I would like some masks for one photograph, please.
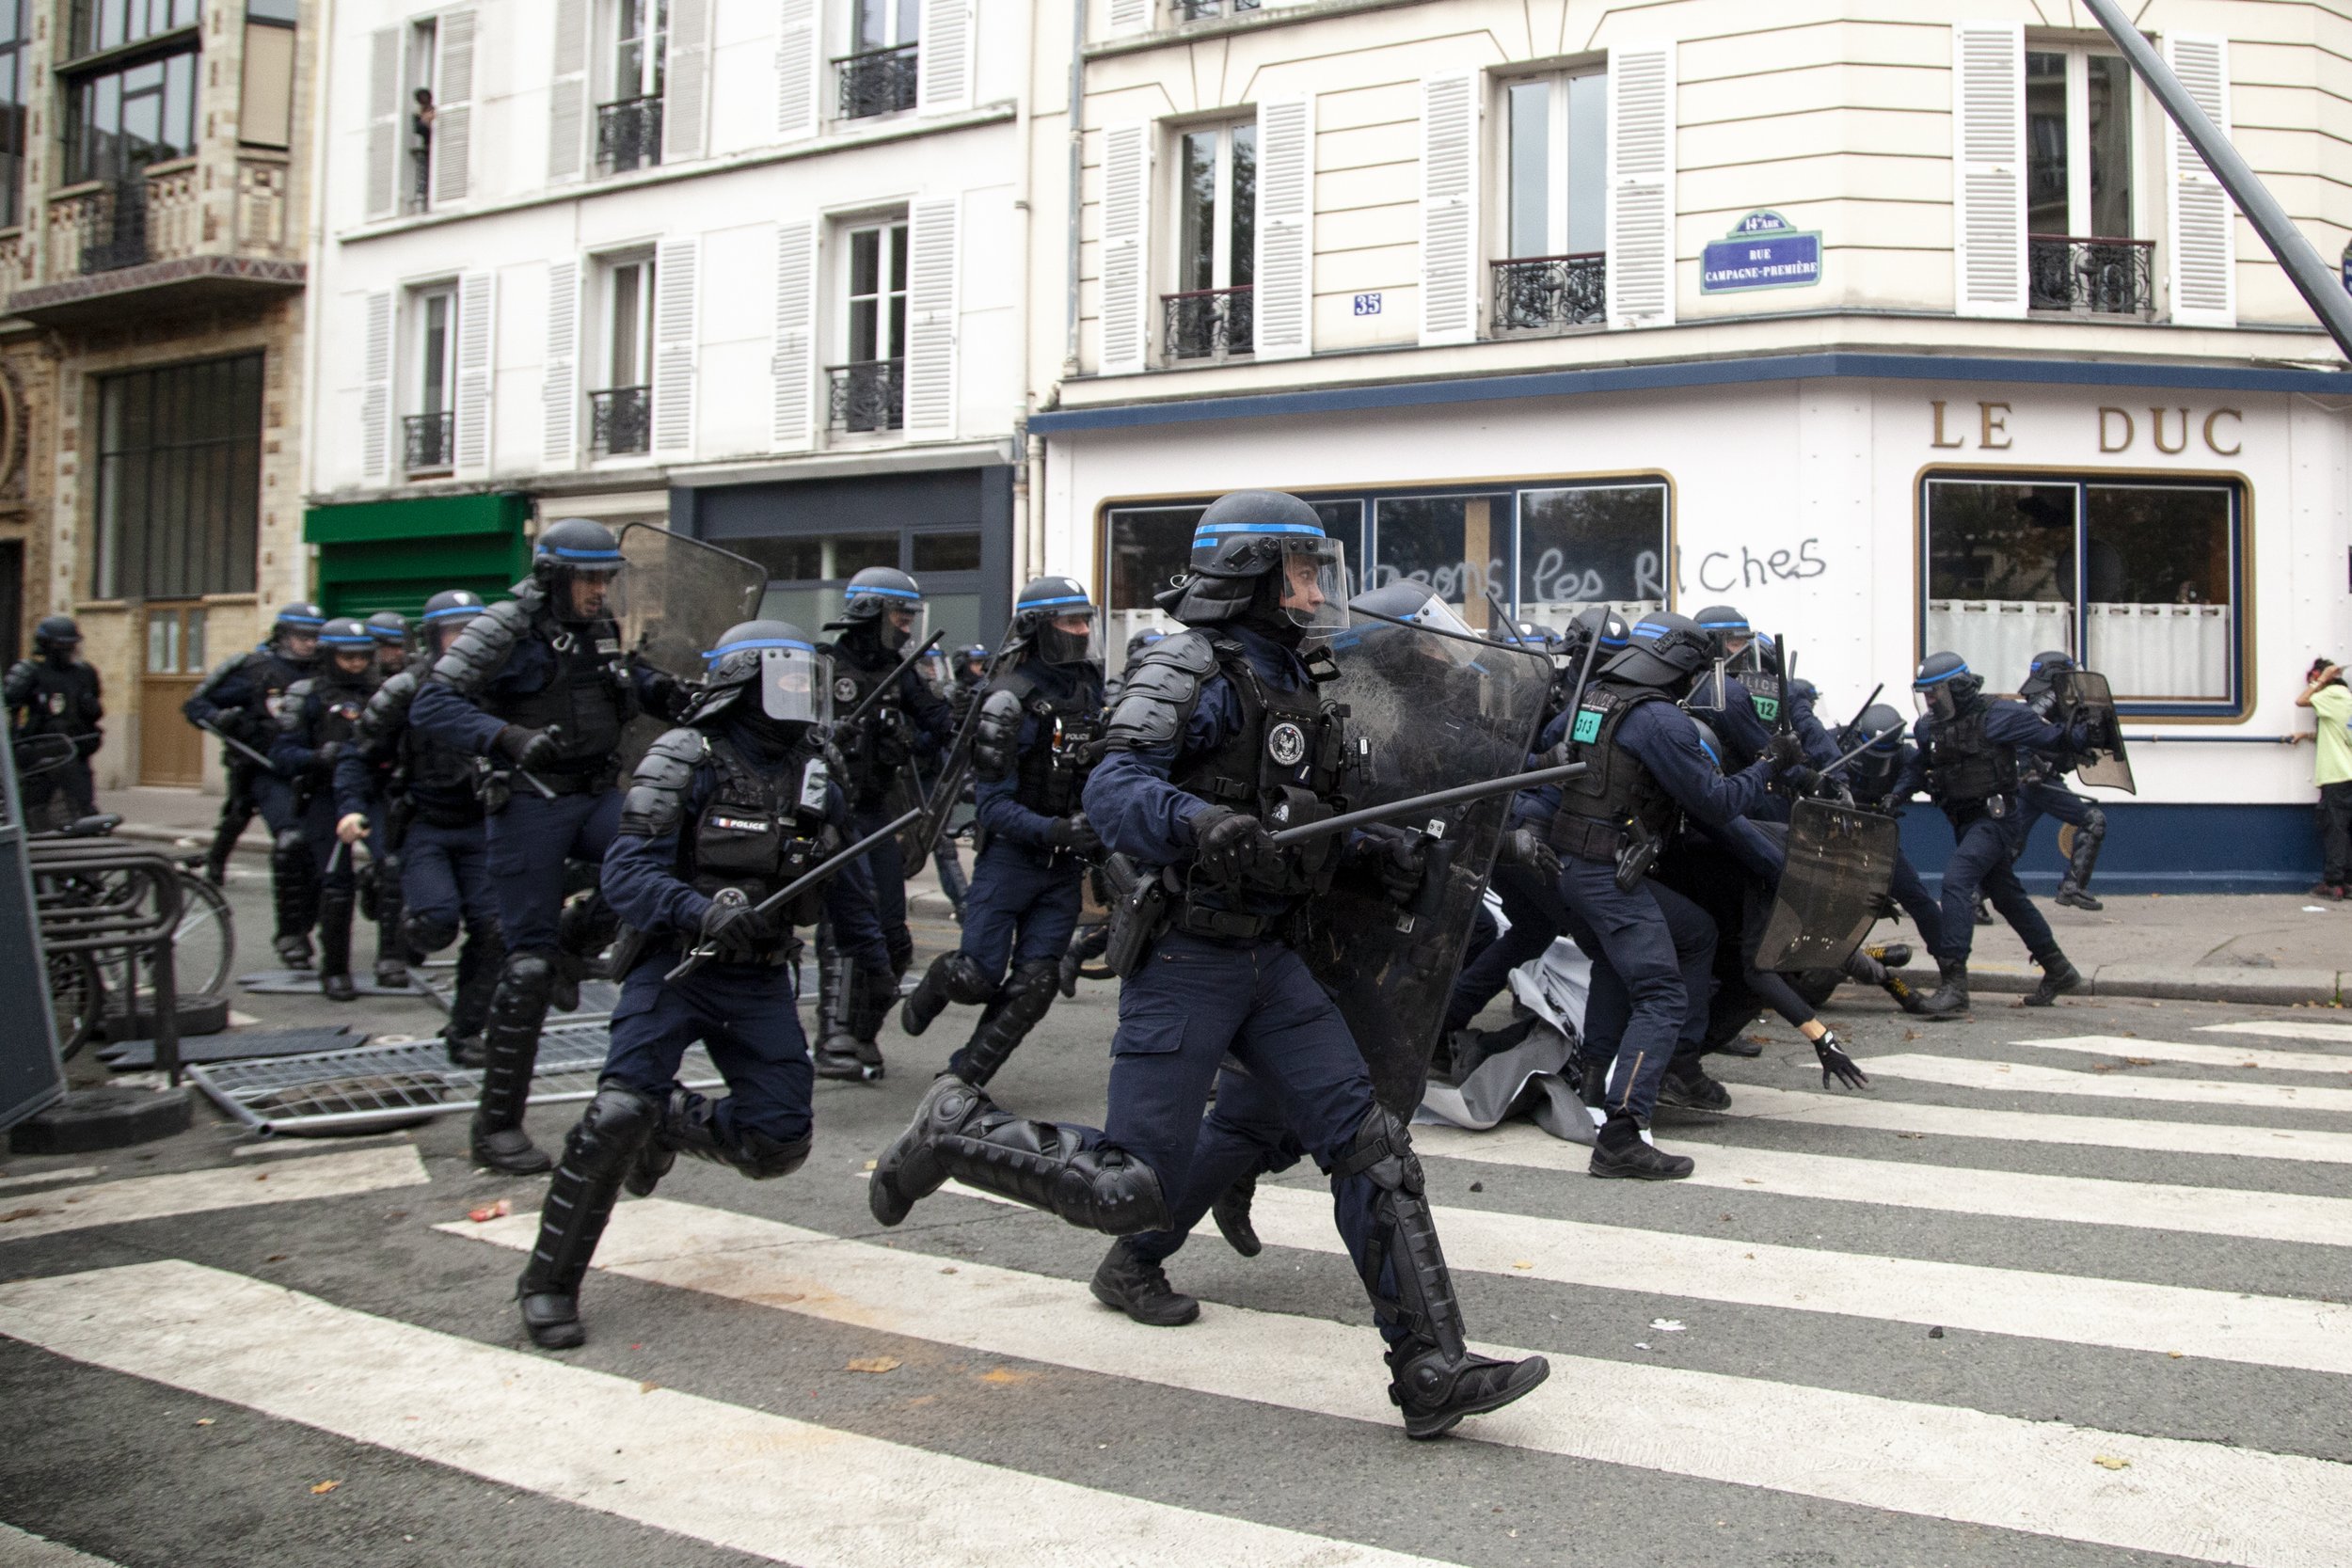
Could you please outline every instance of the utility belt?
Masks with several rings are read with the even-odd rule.
[[[1615,866],[1615,884],[1621,892],[1631,892],[1650,873],[1664,849],[1667,834],[1654,833],[1638,819],[1623,824],[1579,816],[1564,810],[1554,816],[1548,839],[1554,848],[1574,858]]]
[[[1999,821],[2015,814],[2017,803],[2010,794],[2003,793],[1987,797],[1947,800],[1937,802],[1953,821],[1974,820],[1979,815]]]
[[[412,794],[407,797],[411,816],[417,820],[434,828],[447,830],[461,829],[480,825],[483,816],[479,800],[471,798],[459,801],[437,800]]]
[[[1111,895],[1104,961],[1112,974],[1124,980],[1140,970],[1153,944],[1171,930],[1215,942],[1238,946],[1271,938],[1295,942],[1303,921],[1303,905],[1276,913],[1257,914],[1209,908],[1174,884],[1166,872],[1144,878],[1126,856],[1117,853],[1107,858],[1102,869]]]
[[[674,967],[696,944],[692,933],[682,933],[657,939],[624,923],[620,927],[607,960],[607,972],[619,982],[649,956],[660,954],[666,969]],[[750,958],[732,955],[711,960],[715,967],[765,970],[799,966],[806,944],[796,936],[780,942],[772,952]]]

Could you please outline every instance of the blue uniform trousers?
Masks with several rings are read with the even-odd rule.
[[[1490,879],[1510,926],[1467,961],[1454,987],[1442,1022],[1447,1036],[1466,1027],[1507,985],[1510,972],[1544,954],[1565,927],[1565,912],[1553,887],[1537,872],[1519,864],[1497,864]]]
[[[1930,895],[1918,871],[1907,856],[1899,851],[1890,886],[1891,895],[1896,902],[1912,919],[1924,947],[1931,955],[1941,952],[1943,942],[1943,918],[1938,901]]]
[[[349,892],[356,888],[357,875],[354,848],[342,845],[334,832],[339,815],[331,791],[322,786],[310,797],[296,821],[320,877],[320,886],[326,890]]]
[[[300,824],[301,815],[294,784],[277,773],[262,770],[256,768],[252,780],[252,797],[256,807],[274,837]]]
[[[401,882],[405,910],[413,922],[454,933],[462,927],[470,936],[498,930],[498,911],[488,866],[485,827],[480,822],[444,828],[420,819],[411,822],[405,832],[401,856]]]
[[[731,1093],[714,1102],[722,1135],[752,1131],[786,1144],[810,1133],[813,1065],[796,1008],[796,963],[764,966],[712,962],[674,983],[663,978],[680,960],[677,946],[664,942],[628,974],[612,1014],[610,1049],[600,1080],[618,1084],[659,1102],[666,1102],[685,1053],[693,1043],[703,1043]]]
[[[1053,854],[998,839],[978,855],[964,906],[960,949],[992,979],[1001,979],[1009,963],[1057,962],[1066,950],[1081,911],[1085,861],[1073,854]]]
[[[495,881],[499,916],[509,952],[554,952],[558,946],[558,922],[564,900],[565,861],[576,859],[598,866],[616,832],[622,809],[622,794],[611,789],[544,799],[525,787],[516,791],[503,809],[487,817],[485,832],[488,871]]]
[[[1980,895],[1989,898],[2037,958],[2054,951],[2057,945],[2049,925],[2024,890],[2012,867],[2017,843],[2013,817],[2006,820],[1980,814],[1954,823],[1955,847],[1946,866],[1940,894],[1944,945],[1935,952],[1938,958],[1964,962],[1972,950],[1976,906]]]
[[[1564,858],[1560,892],[1568,911],[1582,922],[1597,948],[1594,988],[1587,1008],[1586,1051],[1596,1056],[1615,1040],[1607,1103],[1646,1123],[1654,1110],[1660,1083],[1677,1047],[1702,1039],[1713,986],[1714,924],[1695,903],[1649,878],[1628,893],[1616,888],[1614,865],[1572,856]],[[1622,1004],[1602,989],[1603,970],[1621,990]]]
[[[55,825],[63,827],[81,817],[96,814],[93,778],[87,756],[76,755],[63,765],[20,779],[21,810],[27,824],[37,831],[49,824],[49,801],[61,797],[64,806]]]
[[[904,858],[896,833],[879,843],[862,858],[873,885],[876,912],[894,972],[902,974],[912,961],[913,942],[907,921]],[[851,815],[851,835],[853,842],[878,831],[898,815],[880,803],[868,808],[856,808]]]
[[[2045,815],[2061,823],[2080,828],[2088,823],[2096,802],[2052,781],[2027,782],[2021,786],[2014,836],[2018,851],[2022,854],[2039,819]]]

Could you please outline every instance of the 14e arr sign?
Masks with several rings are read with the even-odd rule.
[[[1776,212],[1758,211],[1744,217],[1726,239],[1706,245],[1702,257],[1702,292],[1706,293],[1807,286],[1820,281],[1822,263],[1820,232],[1798,230]]]

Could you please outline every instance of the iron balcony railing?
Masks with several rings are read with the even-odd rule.
[[[904,362],[899,358],[850,363],[827,368],[830,390],[829,428],[839,433],[866,433],[900,430],[903,426]]]
[[[1254,351],[1254,287],[1243,285],[1226,289],[1184,292],[1163,296],[1163,347],[1168,360],[1219,359]]]
[[[628,386],[591,391],[591,444],[595,455],[601,456],[645,453],[650,451],[651,386]]]
[[[1227,14],[1238,14],[1259,8],[1262,0],[1176,0],[1180,20],[1189,23]]]
[[[663,100],[660,95],[647,95],[597,105],[596,151],[598,172],[608,175],[627,172],[660,164],[662,141]]]
[[[86,204],[81,214],[80,272],[86,275],[117,270],[142,264],[149,260],[148,225],[148,182],[143,170],[136,170],[114,181],[98,200]]]
[[[447,470],[453,465],[453,411],[406,416],[404,420],[404,468],[409,474]]]
[[[835,59],[838,87],[838,117],[845,119],[869,118],[911,109],[916,104],[918,44],[913,43],[868,51]]]
[[[2028,235],[2027,261],[2030,309],[2041,311],[2153,317],[2154,310],[2153,242],[2125,238]]]
[[[1534,330],[1602,325],[1606,318],[1606,252],[1592,252],[1546,257],[1509,259],[1492,262],[1494,306],[1493,325],[1497,332]]]

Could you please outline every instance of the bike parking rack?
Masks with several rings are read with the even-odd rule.
[[[141,957],[148,962],[151,991],[157,1000],[177,997],[174,949],[183,909],[177,863],[159,850],[107,838],[27,838],[28,863],[44,956],[77,953],[94,956],[120,953],[126,961],[129,1004],[137,1003]],[[155,1062],[174,1087],[182,1083],[177,1006],[157,1006],[154,1020]],[[104,899],[91,900],[87,879],[111,878]]]

